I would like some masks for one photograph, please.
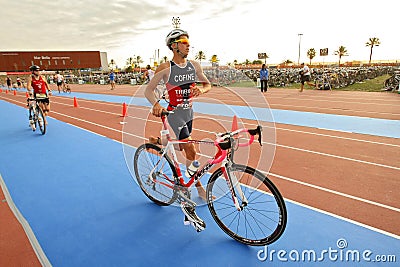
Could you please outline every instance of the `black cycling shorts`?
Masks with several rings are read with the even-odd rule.
[[[304,85],[305,82],[309,82],[311,80],[310,75],[305,75],[301,76],[301,83]]]
[[[189,108],[190,109],[176,108],[172,113],[168,115],[168,122],[175,134],[177,139],[180,140],[186,139],[186,138],[190,137],[192,130],[193,113],[193,109]]]

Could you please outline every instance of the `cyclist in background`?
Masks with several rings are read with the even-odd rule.
[[[166,36],[166,44],[173,53],[172,61],[163,63],[156,69],[155,75],[150,81],[145,90],[145,96],[153,107],[151,113],[159,118],[165,108],[160,105],[155,93],[158,83],[163,80],[167,88],[169,100],[168,111],[175,111],[168,116],[168,122],[173,130],[178,140],[187,140],[191,139],[193,115],[192,102],[193,98],[208,92],[211,88],[211,84],[203,72],[201,65],[197,61],[187,60],[190,46],[188,33],[180,29],[174,29]],[[194,144],[185,143],[180,145],[180,149],[184,151],[186,159],[186,167],[190,166],[192,162],[196,159],[196,150]],[[196,185],[199,197],[205,200],[206,196],[205,190],[199,180]],[[161,144],[160,138],[150,137],[149,142]],[[196,82],[202,83],[201,87],[197,86]]]
[[[36,65],[32,65],[30,69],[32,73],[28,78],[27,85],[27,90],[30,96],[32,96],[35,98],[43,112],[45,120],[46,125],[47,123],[46,117],[50,109],[50,103],[49,96],[51,93],[49,86],[45,78],[40,75],[40,67]],[[32,114],[29,114],[29,119],[32,126],[33,123],[32,118]]]

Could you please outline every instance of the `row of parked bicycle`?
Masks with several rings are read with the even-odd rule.
[[[390,91],[399,91],[400,71],[399,67],[387,66],[377,66],[375,67],[351,67],[329,68],[317,68],[311,69],[312,73],[311,77],[313,81],[318,89],[334,89],[343,88],[353,84],[362,82],[369,79],[373,79],[379,76],[387,74],[391,76],[385,82],[383,90]],[[211,69],[205,69],[204,72],[207,77],[214,85],[227,86],[237,82],[250,81],[256,82],[259,77],[259,69],[239,70],[228,68],[224,69],[216,68]],[[269,76],[268,85],[271,87],[286,87],[292,84],[300,83],[300,69],[291,68],[271,69],[269,71]],[[105,84],[109,83],[109,77],[106,73],[97,75],[76,77],[66,77],[67,83],[77,83],[81,81],[85,83]],[[141,84],[145,82],[142,73],[118,73],[116,79],[116,83],[121,84]]]
[[[319,89],[334,89],[346,87],[355,83],[359,83],[369,79],[373,79],[386,74],[393,76],[397,76],[394,74],[399,71],[399,67],[385,66],[378,66],[376,67],[347,67],[323,69],[312,69],[312,73],[311,77]],[[300,69],[270,69],[268,84],[272,87],[285,87],[295,83],[300,83]],[[259,77],[259,70],[247,70],[243,72],[251,79],[255,82]],[[395,82],[396,78],[393,78],[391,81]]]

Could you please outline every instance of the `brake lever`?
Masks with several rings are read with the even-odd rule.
[[[257,126],[258,136],[258,140],[260,144],[261,147],[262,145],[262,133],[261,135],[262,131],[262,126],[260,125]]]
[[[255,135],[257,134],[258,136],[258,140],[260,144],[261,147],[262,145],[262,126],[260,125],[258,125],[256,129],[250,129],[248,130],[249,134],[254,136]]]

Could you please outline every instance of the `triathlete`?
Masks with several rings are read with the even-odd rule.
[[[211,84],[203,72],[201,65],[197,61],[187,60],[190,46],[188,33],[180,29],[174,29],[166,36],[166,44],[173,53],[172,61],[163,63],[156,69],[155,75],[150,81],[146,88],[145,93],[146,97],[153,107],[152,114],[160,118],[162,111],[166,109],[160,105],[156,96],[155,91],[159,82],[163,80],[166,85],[168,93],[169,103],[167,111],[175,111],[168,116],[168,122],[173,130],[178,140],[187,140],[191,138],[193,115],[192,102],[193,98],[205,93],[211,89]],[[194,144],[186,143],[179,146],[185,153],[187,168],[196,158],[196,152]],[[206,196],[205,190],[199,180],[196,184],[199,197],[205,200]],[[150,137],[149,141],[153,143],[161,143],[159,138]],[[196,83],[201,83],[200,88]]]
[[[47,124],[46,116],[50,110],[50,105],[49,96],[51,93],[49,86],[45,78],[40,75],[40,66],[34,65],[30,67],[32,74],[28,77],[27,86],[27,90],[30,96],[33,96],[36,100],[41,108],[44,114],[45,123]],[[32,114],[29,114],[29,118],[33,131],[34,129],[34,125],[32,119]]]

